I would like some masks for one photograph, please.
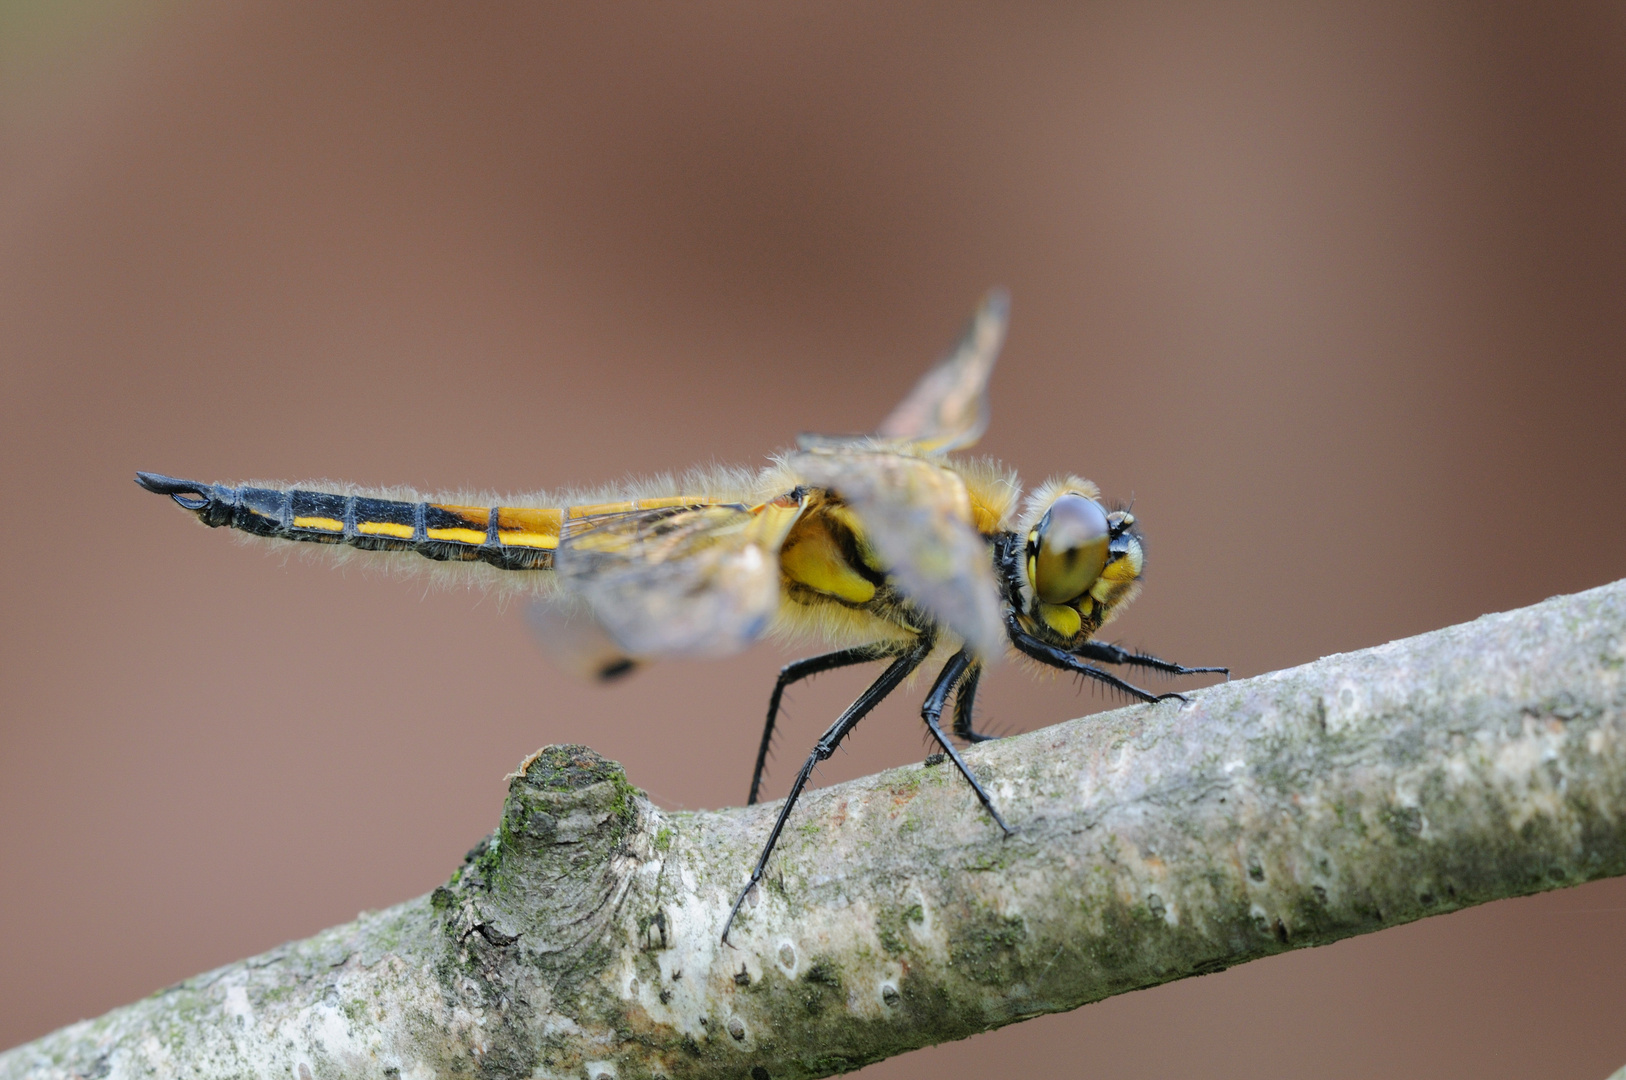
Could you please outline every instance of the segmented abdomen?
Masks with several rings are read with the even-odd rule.
[[[370,550],[409,550],[434,560],[481,561],[508,570],[551,570],[565,512],[558,509],[465,506],[427,502],[414,502],[305,490],[208,485],[140,472],[137,481],[149,490],[173,496],[176,502],[213,527],[228,526],[256,535],[300,541],[348,545]]]

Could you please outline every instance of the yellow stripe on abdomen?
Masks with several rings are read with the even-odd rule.
[[[386,521],[357,521],[357,532],[362,535],[370,535],[383,536],[407,540],[413,539],[414,529],[413,525]]]
[[[426,529],[426,535],[430,540],[477,545],[484,544],[486,540],[486,532],[458,527],[456,528],[442,528]]]
[[[560,509],[534,509],[499,507],[497,513],[498,540],[502,545],[552,550],[558,546],[564,514]]]
[[[474,545],[486,544],[488,538],[489,508],[457,505],[427,503],[426,508],[426,537],[431,540]]]

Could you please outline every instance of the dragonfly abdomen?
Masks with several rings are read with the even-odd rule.
[[[202,484],[155,474],[137,473],[137,482],[148,490],[168,495],[211,527],[231,527],[254,535],[297,541],[347,545],[361,549],[414,551],[436,561],[479,561],[507,570],[551,570],[564,514],[559,509],[469,506],[396,500],[295,488],[286,489]]]

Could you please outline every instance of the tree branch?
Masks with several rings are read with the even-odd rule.
[[[501,824],[445,886],[426,896],[202,976],[0,1055],[0,1079],[158,1075],[317,1077],[361,1076],[812,1077],[1135,989],[1484,902],[1626,874],[1626,581],[1419,637],[1200,692],[1189,705],[1135,706],[969,749],[967,757],[1018,833],[1006,841],[948,767],[910,766],[808,794],[792,819],[765,883],[721,946],[720,926],[776,811],[773,805],[699,813],[667,813],[650,805],[615,766],[582,747],[548,747],[513,777]]]

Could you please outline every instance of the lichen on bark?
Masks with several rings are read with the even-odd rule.
[[[914,765],[808,794],[795,813],[765,880],[722,945],[722,923],[777,806],[672,814],[650,805],[616,766],[583,747],[547,747],[515,772],[498,828],[432,894],[179,984],[132,1005],[0,1055],[0,1079],[156,1075],[330,1077],[811,1077],[1134,989],[1487,901],[1626,872],[1626,582],[1442,631],[1199,692],[1189,705],[1136,706],[969,749],[966,756],[1017,831],[1004,840],[951,768]]]

